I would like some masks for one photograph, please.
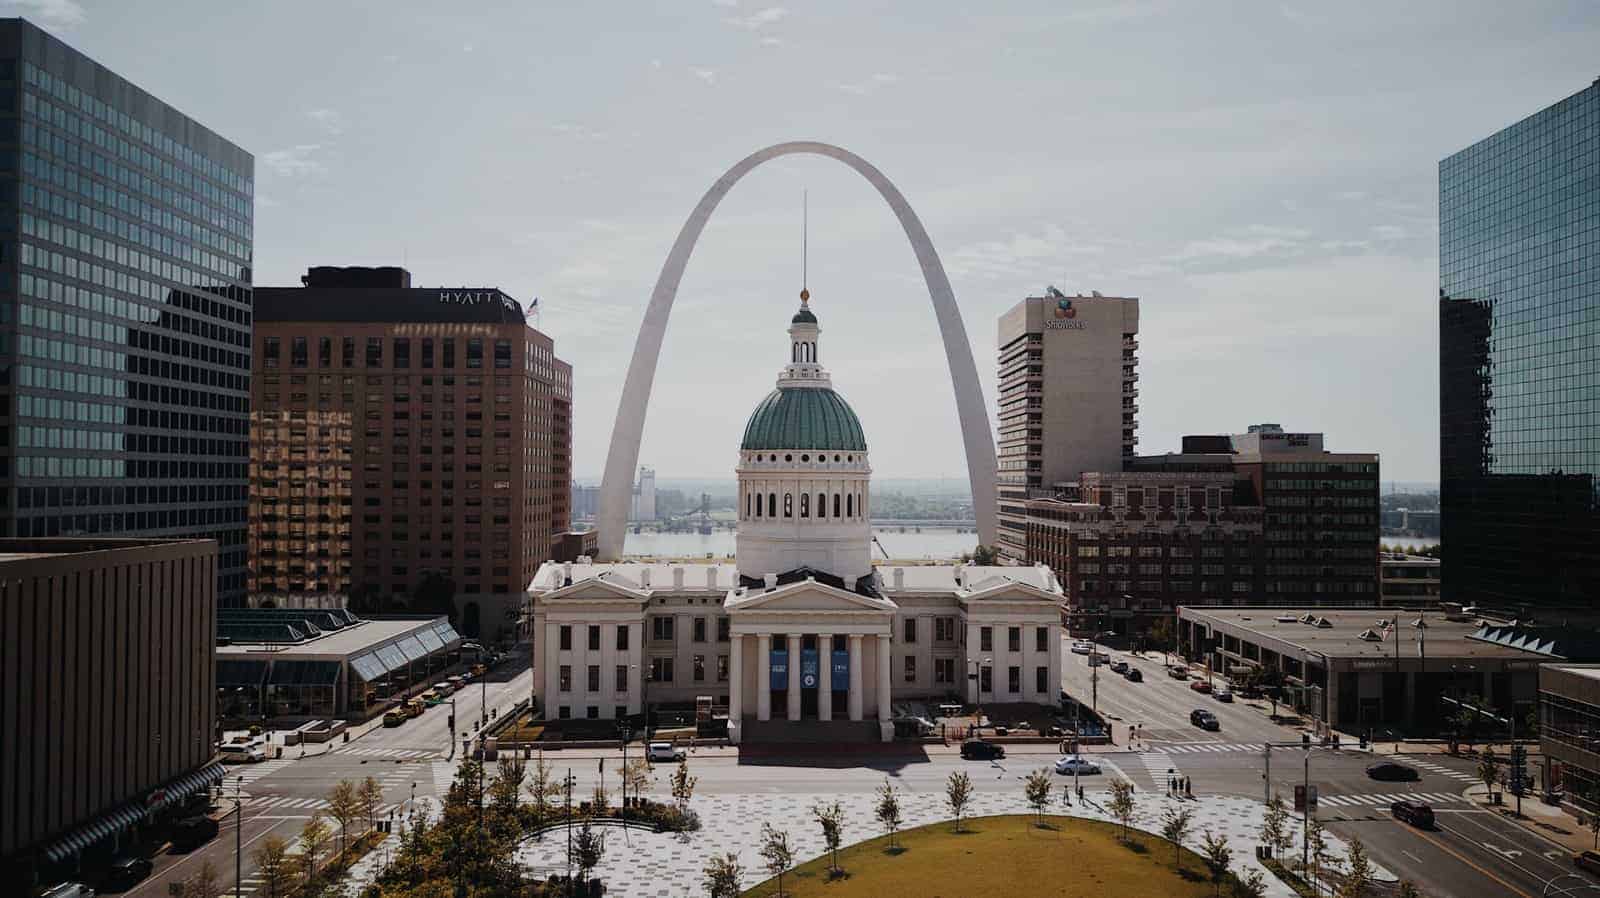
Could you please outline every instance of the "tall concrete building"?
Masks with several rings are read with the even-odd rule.
[[[1594,612],[1600,592],[1600,313],[1600,180],[1595,173],[1595,146],[1600,143],[1600,80],[1439,162],[1439,274],[1442,599],[1511,611],[1546,609]]]
[[[11,163],[0,168],[0,203],[13,243],[0,262],[0,405],[10,416],[0,438],[0,535],[33,538],[80,535],[206,538],[217,540],[220,597],[225,602],[239,600],[244,591],[252,266],[253,156],[21,18],[0,19],[0,96],[6,96]]]
[[[1057,485],[1077,483],[1083,471],[1119,472],[1137,443],[1137,341],[1139,308],[1137,297],[1067,296],[1051,286],[1042,297],[1028,297],[1001,316],[998,326],[998,547],[1003,556],[1019,562],[1027,558],[1027,499],[1054,496]]]
[[[553,339],[527,325],[518,302],[494,288],[413,288],[404,269],[312,268],[300,288],[263,288],[255,291],[257,317],[250,470],[250,591],[253,597],[341,595],[404,603],[438,592],[442,579],[452,583],[457,626],[468,639],[509,637],[515,634],[523,590],[569,528],[571,478],[571,368],[554,355]]]
[[[223,767],[212,762],[217,735],[214,642],[217,629],[217,546],[210,540],[54,539],[0,539],[0,776],[0,867],[21,895],[34,880],[57,881],[79,868],[79,859],[101,862],[138,844],[140,833],[182,814],[186,798],[223,778]]]
[[[630,521],[652,521],[657,520],[655,470],[642,465],[639,469],[638,478],[634,486],[633,499],[630,511]]]

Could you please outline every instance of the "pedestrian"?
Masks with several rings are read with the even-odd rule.
[[[1084,800],[1084,791],[1081,785],[1077,787],[1077,797],[1079,802],[1082,803]]]

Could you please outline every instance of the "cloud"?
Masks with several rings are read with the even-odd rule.
[[[1310,232],[1299,228],[1254,224],[1242,228],[1234,229],[1224,236],[1187,242],[1176,252],[1166,257],[1171,261],[1192,262],[1243,260],[1264,256],[1290,255],[1300,252]]]
[[[831,85],[836,89],[857,95],[866,95],[883,86],[895,83],[900,80],[897,75],[890,73],[876,73],[861,82],[836,82]]]
[[[260,161],[265,168],[274,174],[283,177],[290,178],[321,175],[327,172],[326,166],[318,159],[314,157],[323,149],[321,144],[302,144],[288,148],[266,152],[259,157]]]
[[[715,70],[703,68],[694,68],[691,70],[694,75],[708,85],[716,82],[717,74]]]
[[[1083,257],[1098,257],[1105,253],[1105,246],[1078,241],[1059,224],[1049,223],[1040,231],[1015,233],[1004,239],[984,241],[961,247],[948,257],[947,268],[953,276],[969,278],[1060,279],[1067,264],[1081,265]],[[1075,263],[1069,261],[1075,257],[1081,261]]]
[[[4,0],[0,5],[14,8],[19,12],[48,26],[66,29],[83,23],[86,18],[85,9],[74,0]]]
[[[566,122],[556,122],[549,127],[551,131],[558,134],[588,140],[604,140],[607,136],[606,132],[596,130],[580,123]]]
[[[1409,236],[1409,232],[1404,226],[1389,224],[1373,226],[1372,230],[1373,234],[1380,240],[1400,240]]]
[[[779,6],[774,6],[743,16],[730,17],[724,20],[729,24],[753,30],[774,24],[787,16],[788,12],[786,8]]]
[[[724,8],[735,8],[738,6],[739,0],[712,0],[713,5]]]
[[[782,39],[774,36],[767,36],[761,38],[759,42],[760,45],[766,47],[774,47],[781,46],[783,43]]]
[[[328,108],[318,108],[307,111],[306,115],[331,135],[338,135],[343,132],[344,124],[341,114],[336,110]]]

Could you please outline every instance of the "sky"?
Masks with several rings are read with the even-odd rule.
[[[1045,287],[1141,298],[1139,451],[1174,451],[1183,433],[1237,432],[1258,421],[1325,433],[1333,450],[1381,452],[1384,482],[1437,480],[1437,161],[1600,77],[1600,5],[1586,2],[1022,2],[671,0],[655,3],[460,2],[272,2],[0,0],[0,14],[24,16],[256,155],[255,283],[292,286],[312,264],[405,265],[418,286],[494,286],[542,308],[537,322],[575,369],[574,475],[598,480],[639,321],[668,248],[701,194],[733,163],[762,146],[799,138],[836,143],[866,158],[896,183],[928,230],[954,286],[993,419],[997,316]],[[821,325],[820,358],[863,422],[876,475],[961,478],[965,464],[947,365],[916,261],[893,216],[866,181],[832,159],[790,156],[759,167],[730,193],[706,227],[679,289],[649,409],[640,459],[666,477],[731,477],[745,420],[787,359],[786,327],[801,285],[801,195],[809,195],[809,286]]]

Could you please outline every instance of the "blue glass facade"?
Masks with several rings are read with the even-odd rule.
[[[0,453],[0,533],[22,537],[110,534],[213,538],[219,541],[219,595],[225,603],[243,596],[246,532],[254,157],[23,20],[0,20],[0,366],[5,432]]]
[[[1600,241],[1600,86],[1600,82],[1441,161],[1439,170],[1442,571],[1444,599],[1499,607],[1594,608],[1600,597]]]

